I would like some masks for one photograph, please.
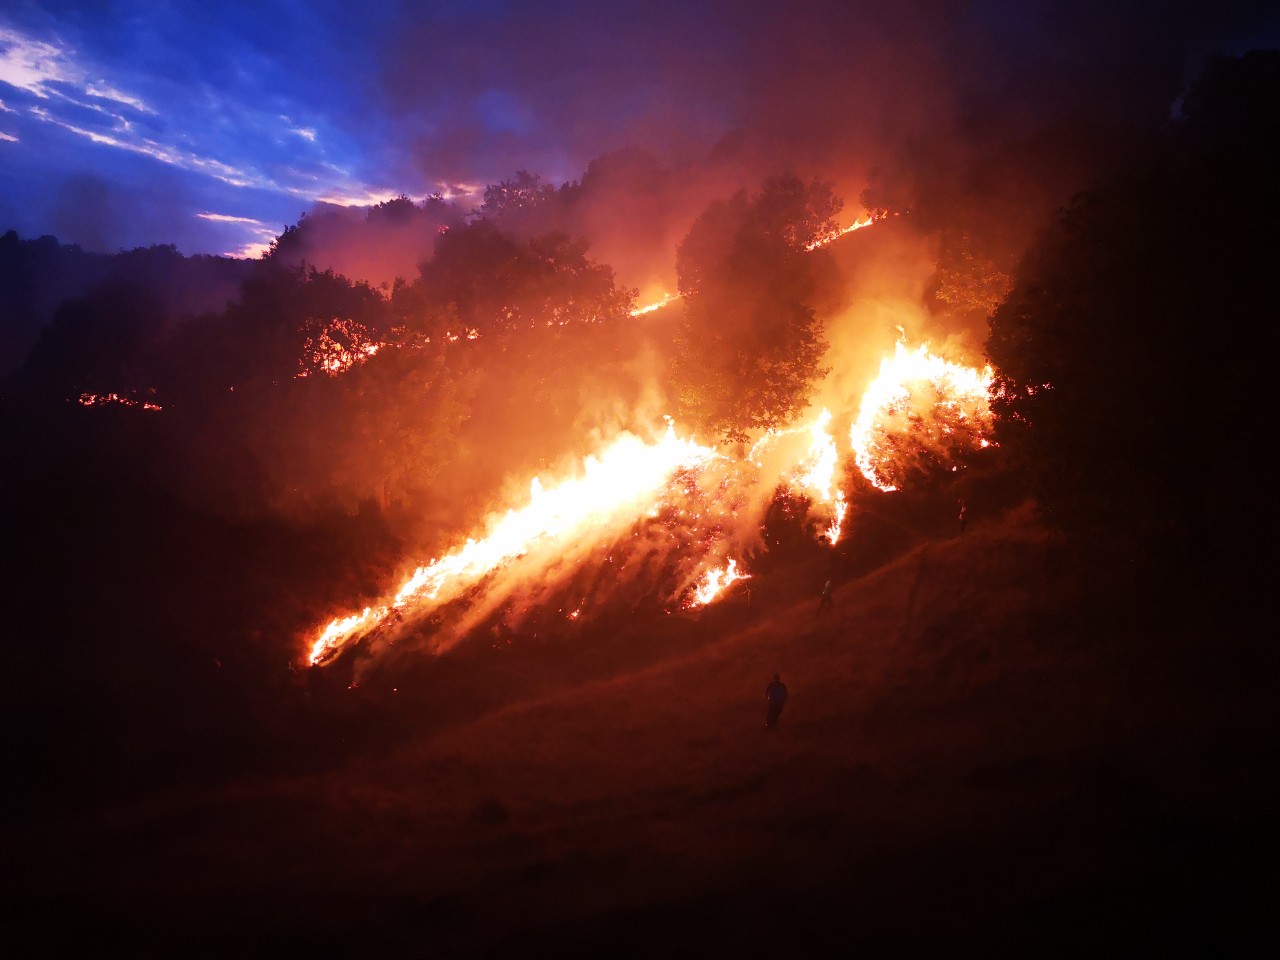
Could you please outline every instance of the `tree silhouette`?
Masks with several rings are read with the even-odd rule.
[[[588,259],[586,243],[561,234],[544,235],[525,242],[511,236],[486,219],[448,230],[441,238],[432,261],[425,265],[413,290],[401,292],[400,309],[407,314],[416,309],[421,314],[415,325],[430,328],[432,318],[456,319],[458,326],[450,332],[465,335],[474,330],[482,336],[526,328],[624,319],[634,302],[634,292],[617,288],[611,268]]]
[[[805,246],[835,227],[833,218],[842,205],[827,185],[788,175],[766,180],[754,196],[741,191],[728,200],[715,203],[697,219],[677,251],[676,265],[680,291],[685,299],[684,316],[677,333],[671,375],[679,400],[679,416],[711,434],[735,441],[745,440],[749,431],[781,426],[791,421],[805,405],[811,384],[824,373],[818,366],[826,347],[821,324],[809,303],[814,291],[814,263]]]
[[[1079,197],[1023,260],[1013,292],[992,316],[987,351],[999,374],[997,439],[1025,470],[1047,516],[1061,528],[1122,533],[1146,541],[1172,539],[1198,547],[1242,529],[1239,505],[1261,496],[1272,398],[1268,368],[1277,346],[1273,282],[1280,194],[1274,173],[1280,160],[1275,113],[1238,112],[1239,99],[1221,101],[1212,117],[1192,116],[1169,143],[1164,158]],[[1280,91],[1275,71],[1252,71],[1271,95],[1250,88],[1245,102],[1274,104]],[[1212,72],[1238,68],[1220,61],[1203,83],[1217,87]],[[1247,138],[1226,132],[1250,129]]]

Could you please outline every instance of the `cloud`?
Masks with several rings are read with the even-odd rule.
[[[1277,18],[1243,2],[1212,5],[1050,0],[1032,5],[989,0],[959,6],[935,0],[904,0],[896,4],[799,0],[784,7],[761,0],[692,0],[635,5],[558,0],[538,4],[466,3],[419,5],[373,0],[357,5],[321,0],[305,9],[281,0],[204,7],[122,0],[112,5],[18,6],[0,15],[0,83],[12,155],[42,147],[41,165],[110,177],[130,155],[138,165],[157,162],[208,178],[212,189],[262,202],[262,212],[292,208],[292,199],[357,205],[440,190],[453,197],[527,169],[558,183],[580,176],[590,160],[625,146],[643,146],[661,162],[730,189],[788,167],[834,180],[844,196],[855,197],[870,167],[892,168],[927,139],[941,150],[972,144],[975,124],[1008,128],[1070,111],[1112,115],[1166,109],[1202,54],[1276,39]],[[31,132],[31,123],[54,128],[71,138],[64,144]],[[29,193],[10,175],[5,188]]]
[[[62,142],[39,137],[45,156],[26,158],[26,168],[63,169],[74,178],[89,170],[102,179],[121,175],[123,157],[113,160],[94,150],[130,155],[210,179],[226,188],[343,205],[369,205],[397,196],[400,190],[364,182],[351,174],[348,154],[353,148],[330,124],[302,109],[305,121],[296,120],[299,105],[279,96],[262,97],[262,106],[239,91],[214,89],[203,79],[151,74],[113,53],[106,61],[94,56],[91,36],[79,48],[63,39],[58,31],[74,32],[66,22],[40,32],[0,25],[0,90],[9,91],[3,112],[15,120],[4,133],[5,142],[25,144],[24,129],[33,123],[60,131],[73,139]],[[141,46],[154,40],[141,32],[120,46],[156,58],[156,51]],[[11,170],[8,180],[19,193],[38,194]],[[108,233],[95,229],[93,242],[114,245]],[[283,104],[291,106],[285,113],[273,108]]]
[[[77,73],[70,62],[69,53],[55,44],[37,40],[9,29],[0,28],[0,81],[45,100],[55,94],[48,88],[54,82],[72,82],[77,79]]]

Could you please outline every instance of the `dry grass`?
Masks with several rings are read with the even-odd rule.
[[[9,904],[23,907],[23,932],[38,954],[90,941],[157,955],[299,953],[438,956],[740,956],[833,943],[906,953],[1073,955],[1105,945],[1227,944],[1256,895],[1240,836],[1261,814],[1270,779],[1259,776],[1248,752],[1223,760],[1219,742],[1246,730],[1261,738],[1263,706],[1233,680],[1204,695],[1193,670],[1148,662],[1164,638],[1150,636],[1142,617],[1103,616],[1107,605],[1058,568],[1054,549],[1025,508],[975,526],[962,537],[926,539],[888,565],[838,586],[834,610],[820,618],[807,591],[705,627],[696,645],[641,666],[542,688],[478,715],[430,725],[314,773],[241,778],[215,787],[168,790],[94,811],[34,817],[8,836]],[[778,730],[763,730],[764,684],[779,671],[792,693]]]

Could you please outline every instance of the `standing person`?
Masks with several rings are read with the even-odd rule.
[[[765,691],[767,700],[767,712],[765,724],[766,729],[773,729],[777,724],[784,705],[788,696],[787,686],[780,680],[780,675],[775,674],[772,681],[768,684]]]
[[[833,606],[833,582],[829,578],[822,589],[821,593],[819,606],[817,612],[820,615]]]
[[[966,501],[963,497],[958,499],[958,515],[959,529],[962,534],[965,530],[967,521],[967,506]]]

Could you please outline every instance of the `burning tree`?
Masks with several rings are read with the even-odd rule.
[[[481,336],[531,328],[625,318],[634,304],[634,292],[617,288],[611,268],[588,259],[586,243],[563,234],[548,234],[524,242],[504,232],[486,219],[451,229],[440,237],[433,260],[423,266],[420,281],[397,293],[397,306],[411,324],[433,328],[440,334],[451,320],[456,326],[452,333],[478,332]]]

